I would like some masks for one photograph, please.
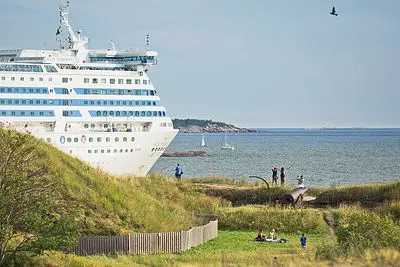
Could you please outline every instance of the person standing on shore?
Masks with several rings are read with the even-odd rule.
[[[306,248],[307,237],[306,237],[304,233],[303,233],[300,239],[300,242],[302,246],[302,248]]]
[[[281,185],[281,186],[285,186],[284,185],[286,181],[286,172],[284,168],[285,167],[281,167],[280,171]]]
[[[275,184],[277,185],[278,175],[277,176],[278,171],[278,168],[277,167],[273,165],[272,168],[272,184],[276,183]]]
[[[182,168],[180,165],[181,164],[177,164],[176,168],[175,169],[175,177],[179,179],[180,179],[183,173]]]

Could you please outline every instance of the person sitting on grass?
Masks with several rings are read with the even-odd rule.
[[[256,238],[255,241],[265,241],[265,235],[263,235],[263,229],[260,229]]]
[[[272,230],[269,234],[267,239],[270,239],[275,240],[276,238],[275,230],[273,228]]]

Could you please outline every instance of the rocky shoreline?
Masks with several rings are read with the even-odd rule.
[[[262,132],[261,130],[242,128],[241,128],[229,125],[230,126],[211,126],[203,127],[195,125],[190,125],[192,126],[176,127],[178,128],[180,133],[220,133],[224,132],[231,133],[245,133],[258,132]]]

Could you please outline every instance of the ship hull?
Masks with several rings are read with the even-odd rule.
[[[52,144],[61,150],[79,159],[88,163],[92,166],[100,169],[113,175],[122,175],[145,176],[175,137],[178,132],[175,128],[168,131],[140,132],[132,132],[86,133],[82,134],[74,133],[34,133],[35,136],[43,140]]]

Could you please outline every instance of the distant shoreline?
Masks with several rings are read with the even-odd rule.
[[[374,128],[356,127],[350,128],[342,127],[344,128],[339,127],[335,128],[337,127],[330,128],[326,127],[321,127],[323,128],[302,128],[305,130],[389,130],[394,129],[392,130],[399,129],[400,131],[400,128]]]
[[[225,133],[223,132],[230,133],[257,133],[277,131],[386,131],[391,130],[396,131],[400,131],[400,128],[250,128],[228,127],[208,128],[196,127],[195,125],[190,127],[184,127],[178,128],[180,133],[185,133],[183,134],[192,133],[196,134],[201,133]]]
[[[175,129],[177,129],[182,133],[224,133],[222,132],[231,133],[253,133],[271,131],[291,131],[289,130],[298,131],[349,131],[380,130],[400,130],[400,128],[386,128],[378,127],[380,128],[356,126],[358,127],[281,127],[283,128],[275,127],[267,128],[259,127],[238,127],[234,125],[223,122],[209,120],[195,119],[173,119],[173,124]]]
[[[258,132],[262,132],[263,130],[252,129],[236,127],[236,126],[222,122],[218,122],[210,120],[188,119],[172,119],[174,128],[178,129],[181,133],[221,133],[225,132],[230,133],[241,133]]]
[[[342,127],[336,127],[338,128],[333,127],[327,128],[329,127],[325,127],[305,128],[300,128],[302,127],[296,128],[289,128],[291,127],[281,128],[272,127],[270,128],[248,128],[248,129],[265,131],[272,130],[316,130],[400,130],[400,128],[374,128],[354,127],[348,127],[350,128]]]

